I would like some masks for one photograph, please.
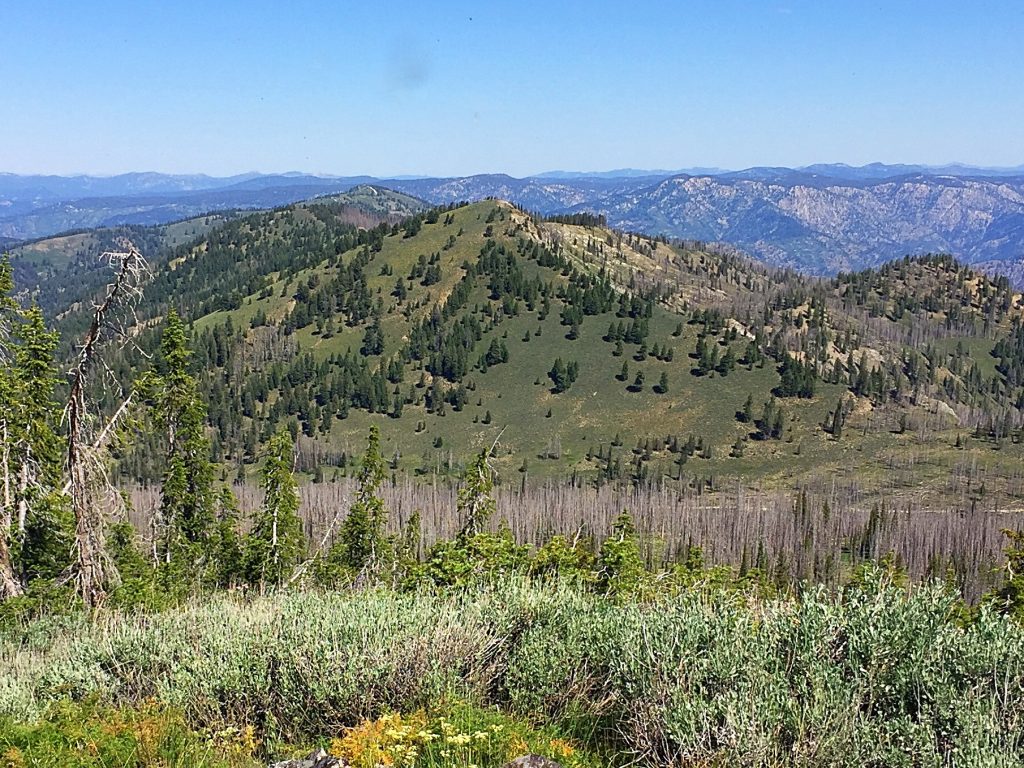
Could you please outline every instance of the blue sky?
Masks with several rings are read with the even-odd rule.
[[[115,173],[133,170],[226,174],[246,171],[450,175],[501,171],[520,176],[552,169],[727,167],[844,162],[966,163],[1001,166],[1024,164],[1024,2],[811,1],[547,2],[197,2],[0,0],[0,171],[23,173]]]

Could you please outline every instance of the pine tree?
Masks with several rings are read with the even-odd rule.
[[[12,362],[13,352],[8,345],[12,327],[17,316],[17,305],[9,295],[13,288],[13,275],[9,260],[5,255],[0,262],[0,365],[0,401],[5,405],[0,410],[0,477],[2,496],[0,500],[0,598],[13,597],[22,594],[23,588],[16,576],[12,551],[12,531],[16,504],[13,496],[14,478],[13,454],[16,441],[10,415],[19,400]]]
[[[777,440],[782,438],[784,426],[784,416],[782,410],[778,409],[775,413],[775,417],[771,429],[771,437]]]
[[[325,562],[329,566],[338,566],[358,572],[368,567],[377,567],[387,554],[384,528],[387,513],[380,490],[387,475],[385,463],[381,452],[379,429],[373,424],[370,429],[367,444],[358,475],[358,488],[355,501],[341,527],[338,540]]]
[[[842,436],[842,430],[844,422],[844,413],[842,401],[840,400],[835,409],[830,430],[835,440],[839,440]]]
[[[667,372],[663,371],[660,376],[658,384],[656,388],[657,392],[661,394],[667,393],[669,389]]]
[[[752,395],[749,393],[740,412],[740,421],[743,423],[750,423],[753,421],[752,402]]]
[[[721,375],[726,376],[735,369],[735,356],[730,345],[716,366],[716,371]]]
[[[20,540],[19,567],[23,584],[27,584],[36,578],[54,578],[69,565],[73,525],[65,497],[61,491],[63,445],[56,432],[61,411],[53,395],[59,379],[53,359],[59,336],[46,328],[42,312],[36,305],[24,312],[23,322],[16,330],[17,345],[14,358],[14,375],[21,394],[11,410],[15,416],[15,431],[20,443],[15,470],[18,478],[15,497],[18,513],[16,528]]]
[[[494,513],[496,508],[495,501],[493,497],[494,475],[488,461],[491,455],[492,448],[480,452],[467,468],[463,476],[463,485],[458,494],[457,507],[458,515],[463,520],[459,535],[460,540],[464,540],[482,532],[487,521]]]
[[[24,585],[37,578],[55,576],[70,563],[72,525],[66,499],[60,491],[63,454],[63,445],[55,432],[61,412],[53,397],[58,378],[54,364],[54,353],[58,340],[57,334],[47,330],[42,313],[37,306],[23,312],[9,294],[13,291],[13,271],[5,256],[0,262],[0,567],[0,598],[20,594]]]
[[[241,538],[238,531],[238,525],[240,516],[237,499],[229,488],[224,487],[216,497],[216,524],[213,531],[213,540],[211,544],[213,579],[218,587],[231,587],[242,574],[244,566],[244,555]]]
[[[548,375],[553,384],[553,392],[558,393],[565,392],[571,384],[566,366],[560,357],[555,360]]]
[[[255,518],[252,530],[246,540],[246,568],[250,582],[259,585],[262,590],[274,586],[280,586],[292,573],[306,550],[301,521],[298,516],[300,500],[293,472],[293,443],[289,432],[283,428],[271,438],[266,447],[266,456],[261,478],[264,500]]]
[[[196,380],[189,372],[191,353],[185,324],[173,309],[168,314],[161,338],[158,368],[143,379],[140,388],[151,409],[155,424],[163,432],[166,466],[163,477],[160,512],[161,535],[158,547],[160,557],[166,563],[179,556],[187,563],[194,558],[193,547],[207,544],[214,518],[213,468],[210,459],[210,442],[206,435],[206,406],[199,394]]]
[[[612,534],[601,544],[598,564],[597,587],[606,594],[619,595],[634,592],[642,583],[646,575],[636,530],[632,519],[628,512],[623,511],[613,523]]]

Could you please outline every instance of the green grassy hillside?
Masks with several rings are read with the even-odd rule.
[[[613,232],[584,217],[562,222],[541,220],[498,200],[423,212],[405,223],[356,228],[339,200],[320,200],[231,221],[168,255],[148,289],[143,312],[158,318],[171,303],[194,322],[197,370],[205,372],[219,457],[248,473],[263,439],[282,423],[301,436],[301,468],[325,479],[344,472],[372,423],[379,425],[394,469],[423,473],[450,470],[501,435],[495,460],[505,479],[578,476],[594,480],[662,481],[701,488],[831,483],[963,506],[986,496],[1014,505],[1021,492],[1016,329],[1021,299],[1005,284],[973,273],[945,257],[919,258],[827,281],[772,270],[724,250]],[[551,373],[557,359],[574,375],[559,387]],[[146,475],[147,463],[138,456],[132,471]],[[1002,363],[992,352],[1005,340]]]

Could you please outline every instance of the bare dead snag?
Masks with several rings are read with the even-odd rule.
[[[322,538],[311,556],[299,565],[292,576],[286,581],[286,586],[290,586],[301,579],[309,568],[318,560],[327,547],[328,541],[332,538],[335,528],[349,508],[349,503],[346,495],[333,518],[325,530]],[[276,545],[276,528],[275,530],[275,547]]]
[[[3,497],[0,507],[0,600],[22,594],[22,587],[14,572],[8,539],[12,524],[12,513],[13,507],[9,473],[9,448],[7,440],[7,424],[5,420],[0,426],[2,451],[0,451],[0,462],[3,474]]]
[[[7,415],[10,403],[3,403],[0,407],[0,482],[2,497],[0,501],[0,599],[18,596],[23,593],[23,588],[15,573],[10,548],[10,534],[14,520],[14,495],[11,453],[11,438]],[[0,363],[6,365],[10,362],[8,358],[6,340],[10,337],[7,312],[0,311]],[[0,292],[0,310],[9,309],[12,305]]]
[[[66,460],[67,486],[76,523],[74,579],[77,591],[88,609],[95,610],[106,597],[106,585],[117,578],[116,568],[105,552],[103,497],[110,492],[119,499],[103,471],[102,450],[106,436],[127,405],[127,400],[94,440],[95,419],[88,406],[87,384],[107,331],[125,333],[125,324],[141,294],[141,282],[147,271],[145,259],[129,241],[121,244],[125,251],[104,253],[116,273],[101,303],[96,306],[75,365],[70,374],[71,384],[64,415],[68,430]]]

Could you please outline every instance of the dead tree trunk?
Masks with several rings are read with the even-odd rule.
[[[9,525],[0,536],[0,600],[21,595],[23,591],[21,585],[14,572],[8,540]]]
[[[103,300],[95,309],[75,366],[71,372],[71,385],[64,415],[68,426],[66,461],[67,486],[76,523],[75,544],[76,563],[74,577],[77,591],[88,609],[92,610],[101,605],[106,595],[106,585],[117,577],[116,568],[106,555],[102,490],[110,488],[103,469],[101,448],[110,425],[102,430],[95,444],[91,439],[95,421],[88,408],[87,383],[106,330],[111,329],[114,316],[132,308],[140,295],[139,286],[147,266],[141,254],[130,243],[126,243],[127,251],[105,254],[117,272]]]
[[[4,502],[0,508],[0,599],[4,599],[22,594],[22,587],[14,572],[9,543],[9,538],[12,525],[12,506],[5,497]]]
[[[10,464],[10,448],[8,424],[4,419],[0,425],[0,473],[2,473],[3,497],[0,501],[0,599],[18,596],[23,593],[23,588],[14,571],[9,538],[12,530],[14,506]]]
[[[26,531],[28,511],[28,490],[35,480],[35,474],[32,470],[32,454],[30,446],[26,446],[25,455],[21,468],[18,487],[19,497],[17,508],[17,529],[19,537],[24,537]]]

